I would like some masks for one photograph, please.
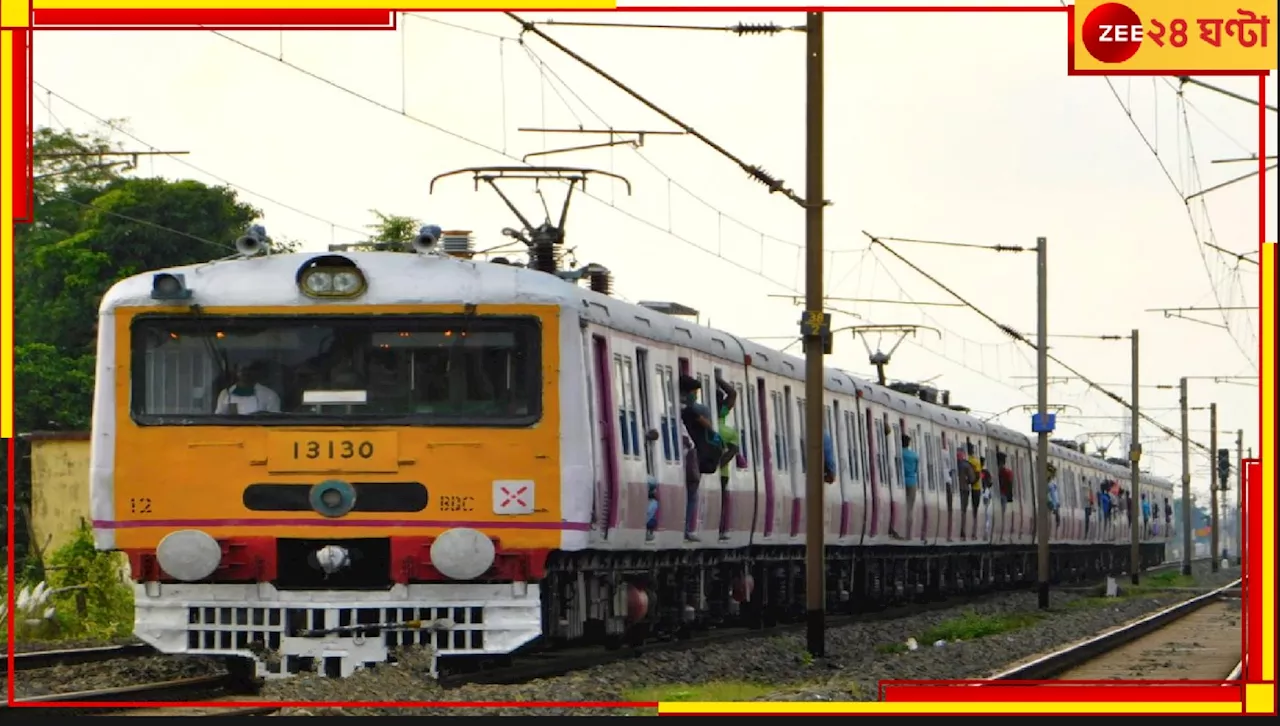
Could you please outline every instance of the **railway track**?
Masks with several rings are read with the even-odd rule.
[[[69,715],[100,715],[110,713],[127,712],[131,715],[175,715],[182,716],[269,715],[279,709],[268,706],[243,706],[241,701],[233,700],[240,684],[226,674],[180,679],[121,687],[51,694],[17,699],[4,708],[18,708],[23,716],[31,717],[48,714]],[[125,705],[142,702],[181,703],[192,702],[206,702],[188,707],[143,708]],[[207,701],[225,700],[239,705],[220,707]],[[40,708],[40,704],[50,704],[50,708]],[[72,703],[77,705],[54,705]]]
[[[234,694],[243,693],[243,686],[224,674],[97,690],[54,694],[18,699],[14,704],[33,716],[42,713],[105,714],[207,716],[272,716],[278,708],[247,705]],[[515,658],[509,665],[487,670],[472,670],[440,674],[441,687],[449,689],[471,684],[518,684],[657,653],[695,649],[721,643],[800,632],[805,626],[802,621],[758,629],[732,627],[697,633],[683,639],[673,639],[613,650],[578,648],[533,653]],[[1239,581],[1112,632],[995,677],[1002,680],[1052,678],[1095,657],[1157,630],[1162,625],[1206,606],[1238,589]],[[14,655],[16,671],[158,655],[150,646],[126,645],[92,648],[29,652]],[[828,617],[828,627],[896,619],[971,604],[1007,593],[999,590],[968,597],[896,606],[880,611]],[[154,708],[114,704],[150,702],[178,703],[198,701],[201,705]],[[1177,566],[1181,563],[1170,563],[1145,570],[1146,575]],[[71,701],[93,704],[88,706],[52,706]],[[220,699],[234,705],[222,706],[216,704]],[[39,708],[39,704],[51,704],[49,709]]]
[[[489,670],[472,670],[441,674],[439,681],[443,688],[451,689],[474,684],[509,685],[525,683],[536,679],[560,676],[572,672],[646,656],[653,653],[690,650],[716,644],[802,632],[806,626],[804,622],[780,624],[769,628],[726,627],[695,634],[687,638],[653,642],[610,651],[599,648],[578,648],[537,652],[515,658],[510,664]],[[1008,590],[995,590],[976,595],[938,601],[894,606],[884,610],[847,615],[827,616],[827,627],[831,628],[860,623],[891,620],[968,605],[1005,594]],[[1144,570],[1144,576],[1182,566],[1180,562],[1171,562]]]
[[[159,654],[152,646],[143,644],[122,645],[69,649],[33,651],[14,653],[14,671],[20,671],[50,667],[82,664],[112,660],[142,657]]]
[[[1241,659],[1239,579],[1228,585],[1197,596],[1136,621],[992,676],[991,681],[1101,680],[1230,680],[1238,677]]]

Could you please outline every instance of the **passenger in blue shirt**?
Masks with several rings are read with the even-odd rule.
[[[838,467],[834,450],[834,445],[832,437],[829,431],[824,430],[823,439],[824,475],[824,480],[828,483],[832,483],[836,480]]]
[[[909,540],[912,536],[914,516],[914,506],[917,492],[919,461],[918,454],[911,447],[911,438],[904,434],[902,438],[902,464],[906,503],[906,536]]]

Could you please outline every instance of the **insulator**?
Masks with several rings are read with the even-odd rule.
[[[611,295],[612,291],[612,276],[608,270],[597,270],[590,273],[589,278],[589,286],[591,290],[604,295]]]
[[[529,267],[541,271],[554,275],[559,269],[561,250],[550,241],[537,241],[529,252]]]
[[[733,27],[734,32],[739,36],[748,35],[771,35],[779,33],[783,28],[773,23],[739,23]]]

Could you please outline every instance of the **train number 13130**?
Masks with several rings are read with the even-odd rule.
[[[338,459],[347,460],[356,458],[367,460],[372,458],[375,453],[374,443],[367,441],[335,440],[321,441],[294,441],[292,450],[294,460],[305,459],[313,460],[320,459]]]

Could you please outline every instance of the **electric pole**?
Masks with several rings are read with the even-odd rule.
[[[1219,555],[1219,523],[1218,500],[1218,466],[1214,459],[1217,454],[1217,414],[1216,403],[1210,403],[1210,410],[1210,481],[1211,536],[1210,553],[1211,572],[1217,572],[1219,567],[1218,559]]]
[[[1237,498],[1235,517],[1236,539],[1236,548],[1235,565],[1240,566],[1242,562],[1243,540],[1243,531],[1244,523],[1242,507],[1243,501],[1243,477],[1242,473],[1243,453],[1243,430],[1237,430],[1236,443],[1237,452],[1236,461]]]
[[[1185,376],[1180,381],[1181,431],[1182,488],[1183,509],[1182,514],[1183,543],[1182,574],[1190,577],[1192,570],[1193,547],[1192,516],[1192,506],[1190,485],[1191,481],[1188,427],[1188,380]]]
[[[824,519],[825,497],[824,464],[824,357],[829,341],[829,315],[824,310],[823,272],[824,152],[824,61],[823,54],[824,16],[822,12],[808,12],[807,16],[806,37],[806,185],[805,216],[806,242],[806,315],[802,325],[806,343],[806,403],[805,412],[807,476],[806,481],[806,572],[807,638],[808,652],[816,658],[825,654],[825,554]]]
[[[1048,492],[1049,437],[1053,428],[1048,411],[1047,271],[1047,238],[1041,237],[1037,239],[1038,317],[1037,345],[1038,389],[1038,413],[1032,429],[1037,433],[1036,492],[1037,501],[1038,587],[1038,604],[1040,609],[1047,610],[1049,606],[1049,570],[1050,566]]]
[[[1140,466],[1141,448],[1139,432],[1139,331],[1135,328],[1131,333],[1131,372],[1132,386],[1130,446],[1131,502],[1131,542],[1130,563],[1131,581],[1134,586],[1139,584],[1141,564],[1140,553],[1142,535],[1139,525],[1139,512],[1135,511],[1140,501]]]

